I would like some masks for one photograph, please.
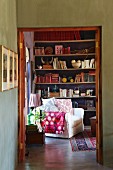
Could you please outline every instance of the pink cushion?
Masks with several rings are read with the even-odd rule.
[[[64,125],[65,117],[65,113],[63,112],[46,112],[46,116],[43,122],[44,128],[45,133],[49,133],[62,134],[63,133],[65,129]]]
[[[71,99],[55,99],[55,105],[58,107],[59,111],[67,113],[69,113],[73,114],[72,103]]]

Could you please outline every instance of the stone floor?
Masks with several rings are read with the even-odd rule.
[[[16,170],[110,170],[110,168],[104,167],[96,163],[96,152],[94,151],[89,151],[91,152],[86,151],[78,152],[72,152],[70,143],[69,139],[62,139],[46,137],[45,140],[45,145],[40,145],[30,146],[26,149],[29,151],[29,154],[26,158],[24,162],[19,164]]]

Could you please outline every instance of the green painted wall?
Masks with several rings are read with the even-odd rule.
[[[15,170],[15,165],[17,161],[17,138],[18,128],[17,130],[18,124],[18,89],[16,88],[8,91],[0,92],[0,170]],[[16,15],[16,1],[14,0],[1,0],[0,3],[0,44],[3,45],[12,50],[17,51],[17,34]]]
[[[49,0],[19,0],[17,1],[18,11],[18,27],[33,27],[66,27],[89,26],[102,26],[102,107],[103,121],[102,119],[103,125],[103,151],[104,165],[110,166],[113,167],[113,144],[112,146],[113,140],[113,87],[113,75],[112,77],[113,69],[113,0],[109,0],[109,2],[105,0]]]

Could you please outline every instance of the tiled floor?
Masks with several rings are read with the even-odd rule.
[[[96,153],[95,151],[85,152],[84,151],[80,152],[72,152],[70,143],[69,139],[59,139],[46,137],[45,141],[45,145],[30,146],[28,149],[29,153],[29,155],[28,155],[23,163],[19,164],[16,170],[110,170],[110,168],[104,167],[96,163]]]

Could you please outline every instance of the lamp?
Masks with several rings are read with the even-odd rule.
[[[35,124],[35,120],[36,122],[35,118],[35,114],[33,113],[33,109],[35,112],[36,107],[40,106],[41,105],[40,94],[36,93],[35,95],[35,93],[31,93],[30,95],[29,106],[31,109],[30,108],[30,112],[27,116],[28,122],[28,124]]]
[[[34,94],[32,93],[30,94],[29,107],[33,108],[31,107],[36,107],[41,105],[41,102],[40,97],[41,97],[38,93]]]

